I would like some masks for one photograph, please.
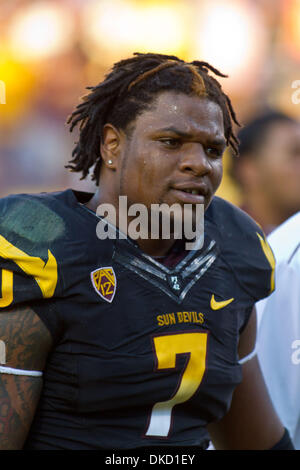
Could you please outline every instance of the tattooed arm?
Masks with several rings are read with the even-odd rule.
[[[0,340],[1,344],[0,365],[11,368],[25,370],[42,371],[52,343],[51,334],[44,324],[30,307],[23,307],[18,309],[0,311]],[[0,373],[0,450],[17,450],[22,448],[27,436],[37,406],[42,386],[42,377],[16,375],[4,373]]]

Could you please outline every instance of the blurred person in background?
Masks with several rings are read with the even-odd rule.
[[[270,110],[255,118],[239,131],[238,136],[239,142],[239,158],[232,158],[232,175],[242,191],[242,208],[256,220],[267,234],[290,217],[300,209],[300,123],[287,115],[278,111]]]
[[[268,241],[275,255],[277,262],[275,273],[275,281],[276,289],[267,300],[262,300],[257,303],[258,327],[258,337],[257,346],[259,362],[273,403],[283,423],[289,431],[296,449],[300,451],[300,320],[300,211],[277,228],[268,236]]]

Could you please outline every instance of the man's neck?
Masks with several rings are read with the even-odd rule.
[[[148,239],[139,239],[135,240],[139,247],[142,251],[150,256],[154,257],[165,256],[169,252],[176,241],[174,238],[166,239],[152,239],[150,233]],[[84,205],[91,210],[96,213],[98,207],[102,204],[111,204],[115,208],[116,214],[116,226],[119,230],[120,228],[118,223],[119,219],[119,201],[113,201],[113,199],[108,197],[104,200],[100,191],[100,189],[98,189],[91,199]],[[129,217],[126,222],[128,227],[130,221]]]
[[[174,245],[176,241],[174,239],[170,239],[152,240],[148,239],[148,240],[141,239],[136,241],[139,247],[142,251],[150,256],[155,257],[162,257],[167,255],[167,254],[171,249]]]

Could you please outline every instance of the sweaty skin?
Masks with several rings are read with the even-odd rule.
[[[136,203],[144,204],[149,210],[151,204],[160,204],[165,203],[170,206],[175,203],[184,204],[203,204],[207,208],[222,179],[222,158],[226,145],[224,134],[223,118],[220,106],[210,100],[173,92],[162,92],[149,108],[137,118],[129,137],[109,124],[104,127],[101,155],[104,161],[102,165],[98,190],[87,206],[95,212],[100,204],[109,203],[116,207],[118,221],[118,199],[120,195],[127,195],[129,205]],[[149,238],[148,240],[139,240],[138,242],[143,251],[153,256],[160,256],[167,252],[175,240],[154,240]],[[197,187],[201,193],[196,196],[184,192],[182,188],[192,188]]]

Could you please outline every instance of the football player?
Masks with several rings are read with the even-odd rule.
[[[99,188],[94,195],[68,190],[59,193],[34,195],[13,195],[0,201],[0,254],[1,269],[0,330],[1,349],[0,426],[2,449],[126,449],[189,446],[206,449],[211,438],[216,449],[293,449],[290,438],[273,409],[262,378],[255,353],[256,322],[254,304],[274,290],[274,258],[262,231],[245,213],[214,195],[222,179],[222,156],[227,145],[238,150],[233,126],[237,121],[230,101],[213,75],[224,76],[206,62],[186,63],[176,57],[156,54],[136,54],[131,58],[117,62],[101,84],[94,86],[69,118],[70,130],[79,125],[80,135],[69,166],[85,178],[91,169]],[[150,210],[153,204],[190,204],[195,214],[198,203],[205,207],[204,242],[200,249],[187,250],[183,239],[146,237],[136,241],[127,237],[116,227],[115,238],[98,239],[99,225],[106,223],[97,213],[97,206],[112,204],[119,216],[119,196],[127,196],[129,206],[138,203]],[[133,220],[128,212],[127,225]]]

